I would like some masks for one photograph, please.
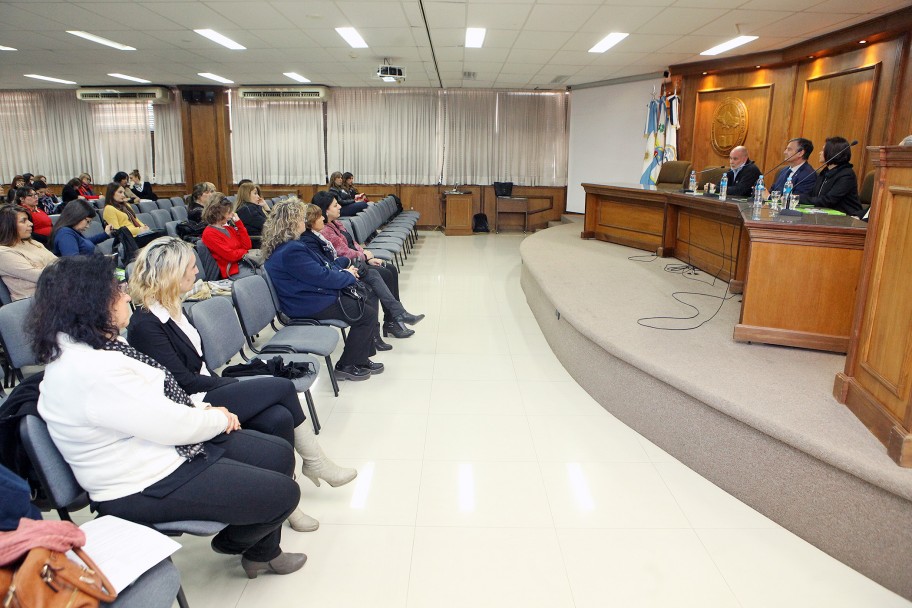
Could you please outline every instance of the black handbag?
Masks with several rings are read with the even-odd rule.
[[[369,296],[372,291],[369,286],[359,281],[340,290],[337,297],[337,301],[346,319],[353,322],[358,321],[363,317],[365,305],[365,299]],[[353,302],[357,310],[357,316],[349,310],[352,305]],[[349,308],[346,307],[346,302],[349,302]]]

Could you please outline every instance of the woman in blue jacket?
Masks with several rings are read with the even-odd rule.
[[[56,256],[90,255],[94,253],[97,244],[111,238],[111,225],[105,226],[104,232],[99,233],[90,237],[85,237],[83,233],[96,216],[94,208],[86,201],[82,199],[75,199],[66,205],[57,221],[51,234],[52,251]]]
[[[378,330],[378,304],[376,296],[372,293],[359,300],[347,295],[357,281],[358,273],[347,258],[335,258],[331,245],[319,233],[323,226],[322,210],[315,205],[303,203],[300,199],[293,197],[275,204],[263,228],[261,249],[266,258],[265,267],[277,293],[282,312],[292,318],[339,319],[349,322],[350,328],[343,352],[335,367],[337,379],[364,380],[383,371],[383,365],[368,359],[376,354],[375,340]]]

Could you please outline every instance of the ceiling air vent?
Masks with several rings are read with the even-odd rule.
[[[476,80],[477,76],[477,72],[471,71],[464,71],[463,74],[463,80]]]
[[[264,101],[283,100],[299,100],[326,101],[329,97],[329,89],[326,87],[242,87],[238,89],[238,96],[240,99],[253,101],[260,100]]]
[[[171,98],[170,92],[167,88],[161,87],[129,88],[99,88],[80,88],[76,90],[77,99],[88,102],[105,103],[125,103],[148,102],[159,104],[165,104],[170,102]]]
[[[554,85],[560,85],[565,83],[570,77],[569,75],[559,75],[555,76],[549,84]]]

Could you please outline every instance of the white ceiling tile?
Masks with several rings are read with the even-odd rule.
[[[523,28],[527,31],[557,31],[574,32],[584,25],[588,19],[595,11],[597,7],[590,5],[573,4],[559,5],[549,5],[537,4],[533,8]]]
[[[442,28],[465,28],[467,8],[465,4],[450,2],[424,2],[425,12],[429,26],[433,29]]]
[[[746,0],[676,0],[673,6],[683,8],[703,8],[732,9],[737,8],[744,4]],[[821,0],[812,0],[818,2]],[[802,0],[796,0],[799,2]]]
[[[853,16],[842,14],[797,13],[756,30],[752,33],[759,36],[769,36],[784,37],[799,36],[805,33],[811,33],[846,20]],[[746,45],[740,49],[746,49],[750,45]],[[751,51],[743,50],[743,54]]]
[[[531,10],[531,5],[502,4],[492,2],[483,4],[468,4],[466,27],[483,27],[489,29],[497,29],[518,30],[522,28]]]
[[[571,32],[550,32],[544,35],[540,32],[522,31],[517,37],[514,48],[523,49],[552,49],[556,50],[562,48],[573,35]]]
[[[514,49],[509,55],[507,60],[509,64],[520,64],[541,65],[550,61],[557,51],[550,49],[536,50],[528,49]]]
[[[481,62],[496,61],[501,62],[505,61],[510,53],[510,49],[494,48],[483,48],[479,49],[467,48],[464,56],[466,61],[483,61]]]
[[[709,36],[716,35],[726,36],[733,38],[739,35],[757,35],[754,33],[767,25],[782,20],[782,11],[734,10],[721,15],[715,20],[692,32],[692,34]]]
[[[671,7],[665,9],[645,25],[637,29],[636,33],[655,34],[667,34],[671,33],[688,34],[701,27],[708,22],[721,16],[719,10],[705,9],[687,9]]]
[[[103,21],[99,25],[105,22],[111,26],[121,29],[145,31],[150,30],[168,29],[172,30],[184,27],[179,19],[175,20],[162,16],[144,7],[143,4],[131,2],[96,2],[92,3],[82,3],[80,6],[102,17]],[[104,29],[110,31],[111,27],[105,27]]]
[[[334,2],[325,0],[309,0],[305,3],[293,1],[279,2],[270,2],[271,6],[288,20],[296,26],[306,30],[315,30],[327,29],[335,34],[334,28],[347,25],[347,19]]]
[[[596,41],[611,32],[633,32],[663,11],[665,7],[655,6],[602,6],[579,28],[583,32],[591,32],[599,35]]]
[[[401,28],[405,22],[406,16],[402,9],[401,3],[397,2],[338,2],[337,5],[339,9],[348,20],[350,25],[358,29],[368,27]]]
[[[659,50],[665,52],[673,52],[692,53],[697,54],[718,44],[725,41],[725,38],[718,36],[702,36],[691,35],[681,37],[675,42]]]
[[[520,34],[520,30],[487,30],[484,42],[484,48],[512,48]]]

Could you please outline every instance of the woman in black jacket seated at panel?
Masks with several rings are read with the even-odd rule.
[[[820,162],[830,161],[817,177],[814,187],[810,194],[801,194],[800,199],[800,204],[811,205],[818,207],[832,208],[851,216],[860,217],[863,213],[858,194],[857,178],[850,162],[851,158],[851,147],[848,141],[844,138],[837,136],[828,138],[820,154]]]
[[[319,487],[321,478],[334,487],[346,484],[358,476],[355,469],[339,467],[325,456],[303,411],[293,383],[289,379],[269,377],[255,378],[241,382],[234,378],[221,378],[205,366],[200,335],[183,314],[181,303],[182,295],[191,289],[196,277],[196,260],[192,246],[176,237],[163,237],[154,241],[139,252],[130,282],[131,292],[139,305],[133,314],[128,327],[128,340],[131,346],[163,365],[193,402],[223,406],[236,415],[244,427],[283,438],[296,449],[303,459],[302,473]],[[319,523],[298,509],[289,516],[289,522],[296,531],[314,531]]]

